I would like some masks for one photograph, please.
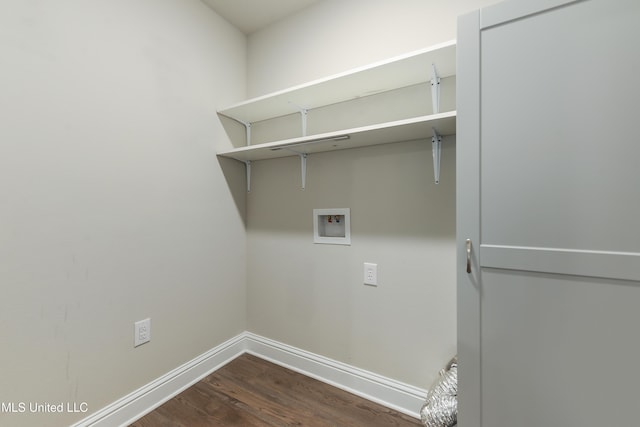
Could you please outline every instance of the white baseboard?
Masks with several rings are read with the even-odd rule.
[[[245,344],[246,352],[321,381],[341,389],[405,414],[420,419],[419,411],[426,398],[427,390],[419,388],[396,381],[356,367],[349,365],[254,334],[245,332]]]
[[[70,427],[104,427],[127,426],[133,422],[162,404],[245,352],[245,337],[243,333],[221,344],[142,387],[73,425]]]
[[[426,390],[412,386],[300,349],[248,332],[244,332],[188,362],[71,426],[72,427],[103,427],[126,426],[154,409],[242,354],[248,353],[321,381],[410,416],[419,418],[419,410],[426,397]]]

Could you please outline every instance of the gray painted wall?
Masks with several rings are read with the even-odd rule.
[[[89,413],[95,411],[246,329],[245,258],[243,167],[234,163],[224,164],[226,177],[215,155],[216,145],[229,143],[214,114],[217,108],[244,98],[245,37],[197,0],[87,2],[70,0],[52,2],[22,1],[0,2],[0,246],[0,367],[0,402],[86,402]],[[0,424],[16,426],[68,425],[87,414],[0,414]],[[152,342],[133,349],[133,322],[148,317],[152,319]]]
[[[420,387],[428,387],[442,367],[456,351],[455,250],[455,142],[453,137],[443,144],[441,184],[434,185],[430,134],[423,141],[309,156],[306,190],[301,191],[298,157],[252,163],[252,190],[248,198],[248,330]],[[456,38],[456,16],[490,3],[479,1],[444,2],[359,0],[339,1],[327,0],[248,37],[248,89],[252,97],[446,41]],[[312,244],[312,208],[351,208],[352,243],[351,247],[321,246]],[[364,261],[378,263],[380,286],[373,288],[362,285]]]

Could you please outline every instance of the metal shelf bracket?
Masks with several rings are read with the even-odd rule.
[[[303,108],[300,109],[301,118],[302,132],[302,137],[307,136],[307,120],[308,110]]]
[[[250,192],[251,190],[251,162],[252,161],[248,160],[246,162],[245,160],[246,174],[247,188],[247,192]]]
[[[433,132],[432,141],[432,150],[434,171],[434,175],[435,183],[438,184],[440,179],[440,171],[441,149],[442,137],[438,134],[435,128],[432,128]]]
[[[296,154],[300,157],[301,167],[301,186],[304,191],[306,184],[307,159],[308,155],[308,154],[297,151],[290,148],[284,148],[284,150],[286,150]]]
[[[435,64],[432,64],[431,79],[431,86],[432,102],[433,114],[439,113],[440,105],[440,78],[438,75],[437,70]]]
[[[251,124],[250,122],[246,122],[235,119],[238,123],[244,125],[246,134],[246,146],[250,146],[251,144]]]
[[[306,186],[306,180],[307,160],[307,154],[299,154],[301,162],[301,177],[302,189],[304,190]]]

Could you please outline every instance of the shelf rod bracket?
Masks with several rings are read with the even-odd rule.
[[[299,154],[301,162],[301,177],[302,189],[304,190],[306,187],[306,181],[307,161],[307,154],[302,153],[304,154]]]
[[[247,192],[250,192],[251,190],[251,162],[252,161],[248,160],[246,162],[245,160],[246,174],[247,188]]]
[[[302,136],[305,137],[307,136],[307,118],[308,110],[304,108],[300,109],[301,118],[302,132]]]
[[[440,179],[440,171],[441,149],[442,137],[438,134],[435,128],[432,128],[433,132],[432,141],[432,151],[433,157],[434,175],[435,183],[438,184]]]
[[[433,114],[439,113],[440,105],[440,78],[438,75],[437,70],[435,64],[432,64],[431,76],[431,86],[432,102]]]

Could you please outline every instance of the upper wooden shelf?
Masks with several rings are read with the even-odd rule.
[[[228,117],[243,123],[252,123],[299,112],[302,109],[311,109],[425,82],[431,80],[431,65],[435,63],[439,76],[443,78],[455,75],[456,65],[455,41],[449,41],[438,45],[361,67],[321,79],[245,101],[219,111],[218,114]]]

